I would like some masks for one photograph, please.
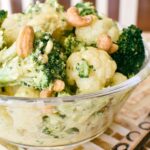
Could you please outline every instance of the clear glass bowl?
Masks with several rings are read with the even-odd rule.
[[[111,123],[115,115],[120,109],[136,85],[146,78],[150,73],[150,54],[146,45],[145,44],[146,57],[145,62],[141,70],[137,75],[122,83],[116,86],[110,87],[95,93],[65,97],[58,98],[40,99],[34,99],[14,97],[0,97],[0,138],[9,142],[20,146],[26,148],[33,148],[41,150],[50,149],[65,149],[69,147],[77,145],[88,141],[103,133]]]

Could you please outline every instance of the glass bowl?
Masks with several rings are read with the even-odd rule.
[[[111,123],[113,119],[116,114],[120,109],[127,99],[134,88],[136,86],[150,74],[150,54],[147,45],[145,44],[146,59],[143,66],[138,74],[124,82],[116,86],[110,87],[107,88],[94,93],[79,95],[65,97],[42,99],[35,99],[16,97],[0,97],[0,137],[1,139],[24,148],[33,148],[41,150],[52,149],[50,150],[59,149],[65,149],[88,141],[98,136],[104,132]]]

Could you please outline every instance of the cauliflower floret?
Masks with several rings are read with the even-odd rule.
[[[30,12],[27,14],[32,16],[32,19],[29,20],[28,25],[29,25],[33,26],[35,31],[39,30],[47,32],[50,32],[52,34],[56,29],[63,28],[66,26],[66,21],[64,21],[65,15],[64,17],[64,12],[60,10],[58,12],[55,7],[53,7],[48,3],[41,3],[37,2],[33,7],[36,7],[38,10],[34,12],[32,10],[31,14]]]
[[[27,16],[20,13],[16,14],[13,14],[9,16],[7,16],[9,17],[5,19],[2,25],[2,28],[4,28],[4,33],[5,39],[7,44],[10,45],[16,41],[18,35],[21,28],[25,25],[26,25],[29,19]]]
[[[127,80],[127,77],[121,73],[117,72],[116,72],[111,81],[111,85],[113,85],[111,86],[119,84]]]
[[[37,98],[40,96],[40,92],[39,91],[29,87],[21,86],[23,87],[19,87],[15,94],[16,97],[24,97]]]
[[[52,34],[56,29],[62,29],[66,28],[67,24],[67,23],[64,18],[65,18],[65,15],[63,11],[61,10],[58,11],[57,9],[53,7],[48,3],[41,3],[37,2],[36,4],[29,6],[29,7],[25,13],[20,13],[11,15],[7,18],[5,20],[2,25],[2,29],[3,27],[5,30],[6,43],[10,45],[16,40],[19,32],[22,27],[26,25],[30,25],[33,26],[34,30],[35,31],[39,31],[48,32]]]
[[[20,87],[16,86],[8,86],[1,88],[1,90],[0,94],[3,95],[14,96],[14,95],[18,89]]]
[[[106,17],[101,20],[95,19],[91,25],[84,27],[80,27],[76,28],[76,31],[75,32],[78,39],[84,42],[89,45],[91,44],[95,44],[97,40],[99,35],[104,33],[109,35],[112,39],[113,42],[116,42],[118,40],[119,36],[119,30],[116,23],[112,20],[113,19],[107,18]]]
[[[102,50],[98,50],[98,49],[92,47],[88,47],[87,50],[78,52],[75,52],[71,54],[67,61],[67,72],[68,82],[71,86],[72,85],[76,84],[79,90],[79,92],[85,93],[86,92],[96,91],[101,89],[105,87],[105,86],[110,80],[113,77],[117,67],[116,68],[116,64],[106,52]]]

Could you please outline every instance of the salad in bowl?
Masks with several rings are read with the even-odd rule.
[[[79,144],[90,140],[103,133],[111,123],[115,115],[124,103],[136,85],[146,78],[150,72],[149,51],[144,43],[141,35],[142,31],[134,25],[121,29],[115,21],[108,17],[98,13],[93,4],[88,2],[82,3],[78,3],[65,11],[61,5],[55,0],[46,0],[45,3],[38,2],[29,6],[23,13],[19,13],[8,15],[6,11],[0,9],[0,103],[0,138],[7,141],[25,148],[50,149],[64,148]]]

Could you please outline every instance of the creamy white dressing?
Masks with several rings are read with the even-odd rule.
[[[46,104],[39,104],[15,103],[9,104],[6,106],[0,106],[0,137],[17,143],[38,146],[53,146],[64,145],[81,141],[92,137],[102,132],[109,126],[112,121],[114,113],[119,109],[118,107],[123,103],[123,99],[126,94],[128,94],[128,90],[125,94],[121,93],[115,96],[109,96],[102,98],[96,98],[89,100],[85,100],[81,101],[64,103],[51,107],[54,110],[48,109]],[[44,109],[48,110],[43,111]]]

